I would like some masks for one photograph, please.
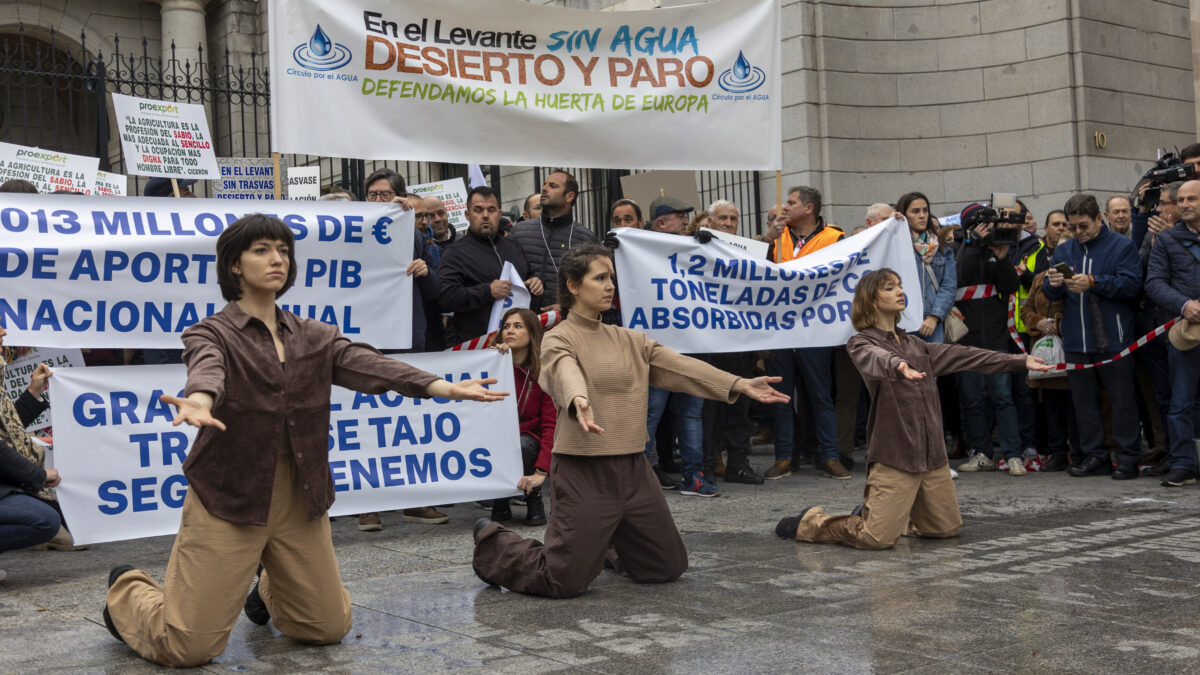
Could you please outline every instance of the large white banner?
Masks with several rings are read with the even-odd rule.
[[[347,337],[383,348],[405,349],[411,345],[411,279],[404,273],[413,253],[413,214],[392,203],[279,202],[267,205],[200,199],[78,197],[68,200],[55,196],[8,194],[0,209],[0,322],[7,330],[10,344],[56,347],[180,348],[179,335],[191,325],[225,307],[217,281],[215,244],[222,230],[242,216],[264,211],[283,219],[296,236],[296,283],[278,302],[284,310],[337,325]]]
[[[692,238],[627,228],[614,230],[620,244],[615,253],[623,324],[683,353],[737,352],[781,348],[832,346],[842,345],[856,332],[851,322],[851,305],[858,280],[868,272],[885,267],[898,271],[910,300],[900,325],[907,330],[917,330],[923,318],[920,281],[907,223],[891,219],[857,235],[782,265],[748,255],[745,250],[715,238],[704,245]]]
[[[57,493],[76,543],[94,543],[176,533],[187,484],[181,467],[197,431],[188,425],[173,427],[174,409],[159,401],[160,394],[181,392],[187,378],[184,366],[123,366],[64,369],[56,373],[54,408],[56,464],[64,479]],[[329,461],[337,497],[330,514],[336,516],[515,495],[522,468],[515,397],[492,403],[462,402],[439,399],[411,399],[392,393],[375,396],[335,387],[332,392]],[[487,351],[404,355],[401,360],[452,380],[497,377],[499,390],[513,392],[511,355]]]
[[[772,170],[781,168],[780,0],[724,0],[667,9],[617,12],[582,11],[520,0],[269,0],[272,149],[279,152],[371,158],[514,165],[552,165],[660,169]],[[697,138],[718,141],[719,152]]]

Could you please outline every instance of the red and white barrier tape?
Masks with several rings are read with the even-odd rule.
[[[1142,336],[1111,358],[1098,362],[1087,364],[1054,364],[1053,370],[1060,371],[1076,371],[1106,365],[1126,357],[1155,338],[1167,332],[1180,317],[1176,317],[1159,326]],[[1008,311],[1008,331],[1010,336],[1022,353],[1028,353],[1023,342],[1016,328],[1015,315],[1017,305],[1015,294],[1010,299]]]
[[[446,351],[479,350],[486,349],[498,331],[493,331],[487,334],[448,348]],[[555,311],[549,311],[539,315],[539,322],[545,330],[555,325],[560,319],[560,313]]]
[[[995,286],[991,284],[983,284],[963,287],[959,288],[956,295],[956,301],[981,299],[995,296],[999,294]]]

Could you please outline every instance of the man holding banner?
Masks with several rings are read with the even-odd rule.
[[[559,261],[574,245],[597,242],[594,234],[573,218],[573,207],[577,199],[579,189],[577,180],[569,173],[560,170],[552,172],[545,180],[539,198],[539,216],[517,223],[511,231],[510,238],[521,247],[529,267],[530,274],[542,280],[544,285],[544,296],[536,293],[532,307],[541,311],[553,309],[557,302],[557,281]]]
[[[341,582],[327,514],[335,493],[327,451],[331,385],[368,393],[399,392],[405,396],[496,401],[508,394],[484,389],[496,379],[463,380],[455,384],[384,356],[368,345],[348,341],[335,326],[281,311],[275,302],[297,279],[293,231],[279,219],[256,214],[238,220],[223,231],[217,241],[216,272],[226,307],[183,332],[188,377],[184,398],[162,395],[161,400],[178,408],[173,425],[186,423],[201,429],[183,467],[189,488],[163,586],[127,564],[112,568],[104,617],[108,630],[143,657],[162,665],[180,667],[204,664],[222,652],[243,601],[241,595],[259,567],[262,575],[243,604],[248,618],[261,625],[272,619],[283,633],[299,641],[318,644],[338,643],[352,625],[349,595]]]
[[[767,374],[783,378],[779,389],[790,395],[796,390],[801,413],[807,420],[808,437],[815,437],[818,461],[826,476],[842,480],[852,477],[839,460],[836,411],[833,400],[832,364],[833,352],[831,346],[774,350],[774,356],[766,362]],[[798,186],[790,189],[780,217],[773,223],[768,237],[771,241],[767,259],[779,264],[805,256],[842,240],[845,234],[836,227],[826,226],[820,217],[822,198],[819,191],[812,187]],[[796,413],[790,402],[772,404],[771,418],[775,441],[776,460],[764,476],[768,481],[787,477],[797,465],[799,441],[796,437]],[[802,389],[797,388],[798,379],[805,383]]]

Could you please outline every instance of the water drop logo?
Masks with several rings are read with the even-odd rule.
[[[718,85],[724,90],[731,93],[743,93],[752,91],[760,87],[765,81],[765,74],[760,68],[752,66],[740,50],[739,55],[732,68],[726,70],[718,77]]]
[[[298,45],[293,52],[293,58],[300,65],[311,70],[325,71],[338,69],[346,65],[351,59],[351,52],[342,44],[333,42],[318,24],[309,42]]]

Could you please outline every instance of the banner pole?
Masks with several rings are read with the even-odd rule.
[[[180,191],[177,178],[172,178],[170,179],[173,192],[175,198],[180,198]]]
[[[282,199],[281,192],[280,157],[278,152],[277,152],[272,152],[274,184],[274,198],[277,202]]]
[[[778,169],[775,173],[776,201],[775,202],[776,209],[778,214],[782,204],[782,171]]]

